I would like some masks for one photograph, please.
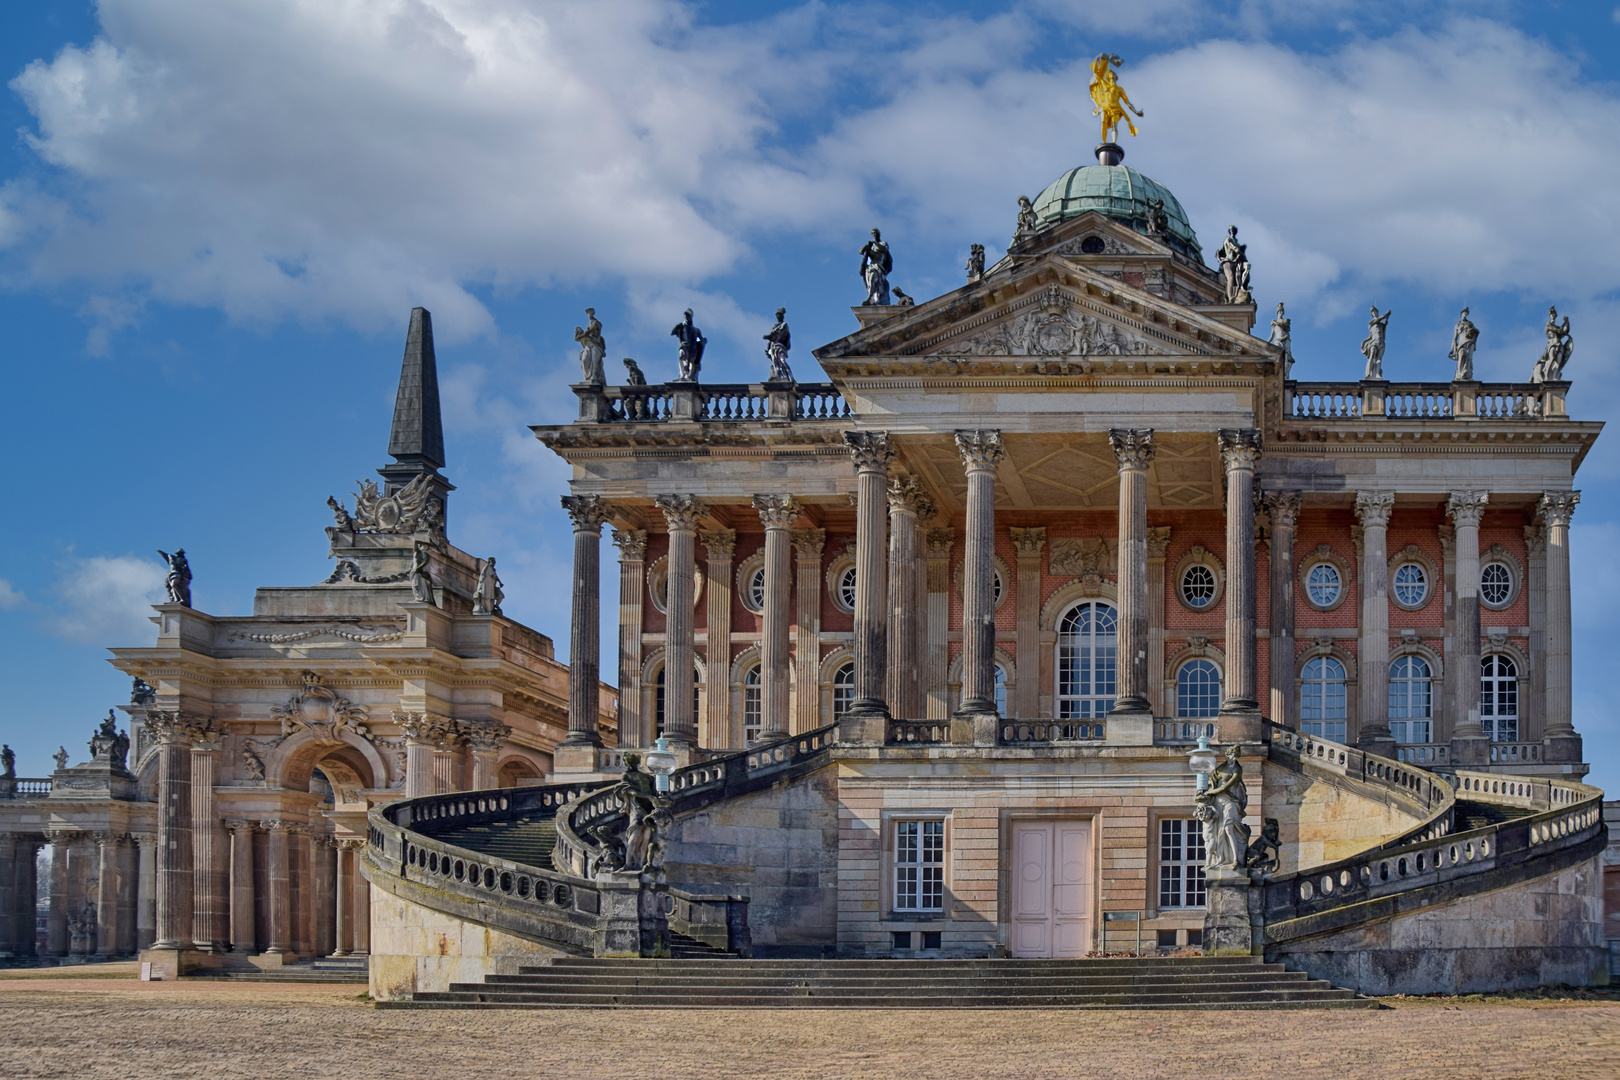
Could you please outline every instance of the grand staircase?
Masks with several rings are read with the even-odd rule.
[[[1058,960],[853,960],[627,959],[561,958],[545,966],[523,967],[517,975],[489,975],[483,983],[454,983],[448,992],[419,993],[406,1000],[378,1002],[378,1008],[731,1008],[923,1008],[1200,1009],[1377,1008],[1377,1001],[1253,958],[1189,957]]]

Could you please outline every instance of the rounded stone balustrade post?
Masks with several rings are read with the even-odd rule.
[[[1456,614],[1456,712],[1452,736],[1452,765],[1466,767],[1488,764],[1489,738],[1482,728],[1480,713],[1481,667],[1479,588],[1479,528],[1489,495],[1482,491],[1457,491],[1450,494],[1446,508],[1454,528]]]
[[[665,734],[670,743],[678,747],[691,747],[697,742],[692,687],[695,680],[694,631],[696,527],[705,511],[698,499],[691,495],[662,495],[655,498],[655,503],[665,517],[669,535],[666,583]]]
[[[609,512],[596,495],[562,496],[562,506],[569,514],[574,526],[568,730],[564,746],[601,746],[598,715],[600,691],[599,649],[600,645],[600,532]]]
[[[1147,695],[1148,603],[1147,598],[1146,471],[1154,455],[1154,432],[1150,429],[1112,429],[1108,436],[1119,467],[1118,552],[1118,613],[1116,676],[1116,699],[1109,715],[1109,742],[1152,743],[1152,711]]]
[[[1355,742],[1359,747],[1384,756],[1393,756],[1395,742],[1388,725],[1389,610],[1387,530],[1394,503],[1394,491],[1363,491],[1356,494],[1355,511],[1362,527],[1361,594],[1360,636],[1357,657],[1359,676],[1358,710],[1359,732]]]
[[[792,528],[802,512],[792,495],[754,495],[752,502],[765,526],[763,632],[761,647],[762,687],[762,728],[758,740],[765,742],[785,738],[789,733],[789,616],[790,608]]]
[[[1262,500],[1271,524],[1270,551],[1271,580],[1270,585],[1270,717],[1273,723],[1297,730],[1293,689],[1295,657],[1295,570],[1294,547],[1301,496],[1299,492],[1268,492]]]
[[[1572,723],[1572,630],[1569,528],[1575,508],[1580,499],[1580,491],[1544,492],[1537,509],[1545,530],[1546,635],[1544,737],[1545,745],[1544,760],[1549,763],[1579,763],[1582,759],[1582,741]]]
[[[995,604],[994,595],[994,487],[997,465],[1006,457],[1000,431],[993,430],[956,431],[955,439],[966,473],[966,508],[963,598],[963,659],[961,699],[956,716],[993,718],[984,731],[975,723],[974,743],[994,743],[997,711],[994,693]]]
[[[1256,614],[1254,484],[1255,468],[1261,452],[1261,432],[1251,429],[1222,429],[1217,436],[1226,474],[1226,687],[1220,714],[1221,738],[1227,742],[1260,742],[1264,736],[1256,693]]]
[[[887,431],[848,431],[844,433],[857,473],[856,509],[857,518],[854,644],[856,675],[855,699],[845,719],[840,736],[846,742],[884,743],[889,710],[885,697],[887,662],[887,577],[886,540],[888,469],[895,455]]]

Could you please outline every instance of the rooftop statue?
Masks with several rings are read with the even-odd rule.
[[[967,280],[969,284],[977,283],[982,280],[984,274],[985,258],[985,250],[983,244],[972,244],[970,250],[970,254],[965,268],[967,273]]]
[[[785,308],[778,308],[775,313],[776,323],[763,337],[766,342],[765,353],[770,362],[769,381],[780,382],[793,382],[793,376],[787,360],[791,344],[789,327],[785,320]]]
[[[164,582],[168,603],[191,607],[191,588],[192,574],[183,548],[178,548],[173,555],[159,550],[158,552],[169,568]]]
[[[1283,302],[1278,302],[1276,314],[1271,323],[1270,343],[1280,348],[1284,366],[1284,378],[1289,380],[1294,360],[1291,350],[1291,319],[1285,316]]]
[[[351,516],[344,505],[330,495],[326,501],[328,506],[333,511],[336,528],[341,531],[354,531],[354,523]]]
[[[131,704],[140,705],[150,705],[154,703],[156,698],[156,690],[137,675],[133,680],[131,695]]]
[[[1555,306],[1549,308],[1549,315],[1545,327],[1546,345],[1532,372],[1530,381],[1537,384],[1563,381],[1563,372],[1572,352],[1573,346],[1569,317],[1565,316],[1561,325],[1557,322],[1558,314]]]
[[[0,745],[0,778],[15,778],[15,752],[7,745]]]
[[[684,320],[672,329],[671,334],[679,339],[677,382],[695,382],[699,373],[706,340],[693,322],[693,314],[691,308],[684,311]]]
[[[915,306],[915,299],[907,294],[897,286],[892,291],[896,299],[895,306],[904,307],[910,307]]]
[[[1038,225],[1038,219],[1029,196],[1019,196],[1016,235],[1021,237],[1035,231]]]
[[[1149,201],[1148,231],[1151,236],[1162,238],[1169,236],[1169,219],[1163,198],[1154,198]]]
[[[1251,303],[1252,299],[1250,288],[1250,265],[1246,255],[1246,245],[1237,241],[1237,226],[1229,226],[1227,238],[1219,251],[1219,262],[1225,286],[1225,301],[1229,304]]]
[[[1104,144],[1116,141],[1118,124],[1123,120],[1134,137],[1138,133],[1126,112],[1127,108],[1141,118],[1144,114],[1129,99],[1127,94],[1119,84],[1112,68],[1122,65],[1122,59],[1116,54],[1099,54],[1091,64],[1093,76],[1089,89],[1094,104],[1093,115],[1101,117],[1101,136]]]
[[[647,381],[637,362],[630,358],[624,358],[622,362],[626,369],[627,373],[626,377],[627,385],[636,386],[642,386],[647,385]]]
[[[481,615],[501,615],[501,605],[504,595],[499,577],[495,571],[495,558],[493,556],[480,561],[473,599],[473,613]]]
[[[1459,382],[1468,382],[1474,379],[1473,358],[1479,335],[1478,329],[1469,319],[1469,308],[1464,307],[1454,329],[1452,346],[1448,355],[1457,364],[1453,379]]]
[[[582,368],[582,382],[587,385],[602,386],[606,381],[603,359],[605,354],[605,343],[602,333],[602,323],[595,317],[594,308],[585,308],[588,319],[586,328],[575,327],[574,340],[580,343],[580,361]]]
[[[415,553],[412,567],[409,573],[409,579],[413,595],[413,601],[419,603],[434,604],[433,585],[430,568],[428,545],[418,541],[415,545]]]
[[[1381,316],[1375,305],[1370,308],[1370,316],[1368,326],[1368,335],[1361,344],[1360,348],[1367,362],[1363,381],[1380,381],[1384,379],[1382,371],[1382,362],[1385,350],[1387,329],[1392,310],[1386,311]]]
[[[887,306],[891,303],[888,277],[893,267],[892,257],[888,245],[882,240],[879,228],[872,228],[871,239],[859,250],[862,257],[860,273],[866,286],[865,306]]]
[[[59,746],[59,749],[52,757],[58,771],[66,769],[69,755],[64,746]]]

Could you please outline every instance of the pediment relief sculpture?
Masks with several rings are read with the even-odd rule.
[[[1050,541],[1049,572],[1054,575],[1078,577],[1087,584],[1098,584],[1106,577],[1114,577],[1117,573],[1117,543],[1101,538],[1064,538]]]
[[[328,505],[333,511],[336,529],[342,531],[402,534],[421,532],[437,533],[443,530],[443,503],[432,491],[433,474],[422,473],[395,493],[384,494],[373,480],[358,480],[360,489],[355,495],[355,510],[352,516],[333,498],[328,498]]]
[[[935,352],[942,355],[1020,356],[1130,356],[1163,353],[1164,347],[1111,321],[1086,314],[1069,305],[1049,303],[993,325],[977,333],[943,343]]]
[[[303,673],[303,689],[291,697],[286,705],[273,707],[270,714],[281,723],[282,739],[301,732],[309,732],[319,743],[341,744],[343,732],[349,732],[368,741],[372,738],[367,722],[367,710],[362,706],[356,706],[327,687],[318,673],[307,671]]]

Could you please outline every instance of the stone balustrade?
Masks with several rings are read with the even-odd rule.
[[[581,400],[580,421],[595,423],[657,423],[686,421],[727,422],[846,420],[853,414],[850,404],[831,383],[772,384],[675,384],[610,387],[575,387]]]
[[[1492,743],[1490,747],[1490,760],[1492,764],[1539,764],[1542,759],[1542,744],[1538,742],[1528,743]]]
[[[1395,383],[1374,381],[1357,383],[1326,383],[1292,382],[1285,384],[1284,418],[1295,420],[1364,420],[1376,417],[1399,420],[1474,420],[1529,421],[1565,417],[1568,383],[1526,384],[1458,383]]]
[[[1215,740],[1218,734],[1217,722],[1202,720],[1181,720],[1156,720],[1154,726],[1154,744],[1169,746],[1185,745],[1192,746],[1200,736]]]
[[[1002,745],[1019,746],[1032,745],[1037,746],[1076,743],[1088,743],[1101,744],[1105,737],[1105,722],[1101,720],[1089,721],[1048,720],[1028,721],[1003,721],[1000,727],[999,740]]]
[[[748,921],[749,897],[730,894],[700,894],[670,886],[667,899],[668,920],[671,930],[714,947],[746,958],[752,956],[752,941]]]
[[[1430,766],[1447,764],[1449,756],[1449,744],[1424,743],[1422,744],[1399,744],[1396,749],[1396,760],[1402,763]]]
[[[19,799],[45,797],[50,795],[52,782],[50,778],[37,778],[9,777],[0,779],[0,799]]]

